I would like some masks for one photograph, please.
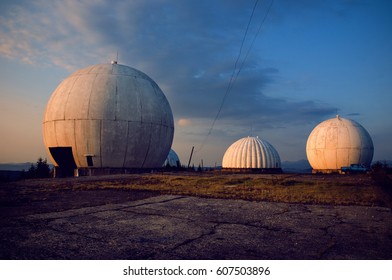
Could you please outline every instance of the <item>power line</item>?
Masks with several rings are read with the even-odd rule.
[[[223,107],[225,101],[232,87],[233,78],[235,74],[238,62],[241,56],[242,51],[250,25],[258,2],[260,0],[256,0],[252,10],[243,38],[240,47],[239,53],[235,62],[233,71],[231,75],[229,83],[219,107],[218,111],[207,134],[204,139],[200,147],[197,151],[201,151],[204,146],[204,145],[212,131],[215,124],[220,114]]]
[[[241,71],[253,45],[269,13],[272,6],[273,0],[271,2],[266,14],[261,22],[257,31],[255,34],[250,46],[237,72],[237,65],[241,57],[242,51],[249,29],[254,14],[259,0],[256,0],[251,13],[241,44],[240,48],[239,53],[235,62],[233,71],[231,75],[229,83],[227,87],[224,95],[221,102],[217,113],[207,134],[202,142],[199,149],[196,151],[201,151],[205,143],[210,135],[221,112],[224,104],[238,76]]]
[[[235,62],[235,63],[232,75],[230,80],[229,85],[229,87],[232,82],[232,79],[234,75],[235,71],[237,67],[237,64],[241,56],[244,43],[245,43],[246,38],[251,22],[257,5],[259,0],[256,0],[252,10],[252,12],[248,23],[246,29],[240,48],[239,53]]]
[[[236,80],[246,61],[249,54],[255,42],[258,35],[259,34],[264,23],[267,18],[273,4],[274,0],[271,0],[270,4],[267,11],[262,20],[257,30],[257,31],[254,36],[249,48],[241,65],[238,71],[234,81]]]

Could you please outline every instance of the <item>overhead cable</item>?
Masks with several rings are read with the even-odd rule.
[[[216,122],[219,117],[226,99],[232,88],[237,78],[243,67],[248,56],[261,29],[261,28],[265,21],[269,13],[273,3],[273,0],[272,0],[268,9],[263,19],[260,24],[258,29],[254,36],[249,48],[238,70],[237,69],[237,65],[241,57],[245,41],[248,34],[249,28],[257,6],[259,0],[256,0],[254,5],[243,37],[237,58],[235,62],[233,70],[227,87],[224,95],[221,102],[217,113],[207,134],[203,140],[197,152],[203,149],[205,143],[212,132]]]

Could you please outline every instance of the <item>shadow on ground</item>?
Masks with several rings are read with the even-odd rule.
[[[54,188],[47,187],[3,184],[0,190],[2,196],[0,206],[0,259],[260,259],[392,259],[392,213],[390,208],[380,207],[314,205],[262,202],[253,202],[241,200],[204,198],[178,195],[162,195],[158,192],[127,190],[71,190],[65,186]]]

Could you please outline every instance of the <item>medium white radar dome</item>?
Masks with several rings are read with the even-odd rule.
[[[63,170],[83,168],[95,169],[100,168],[150,168],[161,167],[164,162],[172,144],[174,129],[173,115],[169,104],[164,94],[157,84],[148,76],[142,72],[131,67],[114,63],[95,65],[76,71],[60,83],[51,96],[44,113],[43,128],[43,138],[48,153],[55,166]]]
[[[358,123],[352,120],[336,116],[336,117],[322,122],[315,127],[308,138],[306,146],[306,152],[308,160],[314,171],[326,172],[339,170],[343,166],[348,166],[351,164],[364,164],[368,166],[371,164],[374,150],[372,139],[366,129]]]
[[[264,140],[259,139],[258,137],[246,137],[240,139],[232,144],[226,151],[223,157],[222,164],[222,168],[231,169],[272,169],[281,170],[281,163],[279,155],[275,148],[271,144]]]

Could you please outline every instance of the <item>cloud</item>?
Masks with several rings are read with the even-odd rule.
[[[183,127],[188,126],[192,124],[192,121],[189,119],[180,118],[177,122],[177,124],[181,127]]]
[[[96,60],[100,57],[107,51],[100,43],[100,31],[93,28],[94,26],[90,23],[95,16],[100,16],[92,14],[94,6],[99,5],[99,1],[39,1],[26,1],[20,5],[13,5],[9,6],[5,14],[0,15],[0,54],[10,58],[15,58],[29,64],[53,65],[65,68],[71,71],[90,61]]]
[[[39,0],[11,3],[0,15],[0,55],[19,60],[29,64],[43,64],[48,67],[60,67],[72,71],[92,64],[110,62],[119,52],[119,63],[126,64],[141,70],[153,78],[164,91],[169,100],[179,127],[176,131],[183,134],[184,138],[191,135],[201,140],[206,134],[226,92],[247,22],[251,13],[254,1],[227,1],[192,0],[176,1],[167,0],[151,1],[106,1],[102,0],[88,1],[50,1]],[[271,63],[266,65],[260,52],[254,50],[250,54],[226,99],[214,131],[214,136],[219,138],[234,137],[249,130],[250,125],[256,130],[276,129],[308,123],[312,120],[321,120],[337,111],[335,107],[312,100],[288,99],[275,95],[270,86],[279,81],[281,77],[281,71]],[[266,11],[266,5],[259,5],[254,18],[260,18]],[[251,25],[249,34],[253,35],[257,26]],[[244,43],[244,51],[249,47],[249,40]]]
[[[319,120],[332,115],[337,111],[336,107],[318,103],[311,100],[299,101],[301,100],[291,101],[281,97],[275,97],[273,92],[269,91],[268,86],[275,82],[276,77],[279,73],[278,69],[265,68],[264,69],[257,65],[252,68],[247,68],[238,78],[224,104],[217,123],[226,122],[239,126],[246,124],[254,123],[263,124],[264,129],[285,126],[295,124],[297,125],[307,123],[311,120]],[[180,80],[171,79],[170,84],[170,92],[176,93],[175,98],[171,98],[171,105],[178,118],[191,118],[204,119],[211,123],[216,114],[227,88],[229,79],[221,74],[231,70],[228,65],[226,68],[222,67],[219,71],[207,69],[203,69],[204,75],[196,78],[191,75]]]
[[[361,114],[356,112],[354,113],[350,113],[346,115],[350,117],[356,116],[360,116]]]

